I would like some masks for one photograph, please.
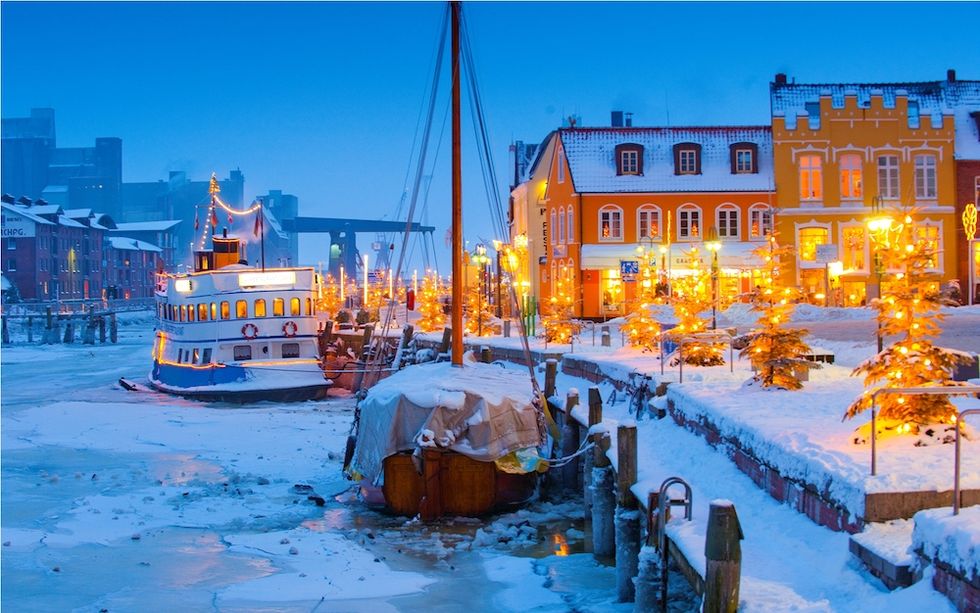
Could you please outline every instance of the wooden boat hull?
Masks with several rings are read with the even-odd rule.
[[[413,517],[419,514],[424,521],[444,516],[475,517],[525,503],[534,496],[537,485],[537,473],[513,474],[500,471],[493,462],[481,462],[455,452],[424,450],[422,460],[422,471],[420,475],[410,452],[403,452],[384,459],[384,484],[382,488],[373,487],[362,483],[362,495],[368,504],[394,514]]]

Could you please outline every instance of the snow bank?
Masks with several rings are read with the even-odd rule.
[[[980,574],[980,506],[961,508],[959,515],[953,515],[951,508],[930,509],[918,512],[914,517],[914,528],[912,534],[912,547],[928,558],[937,559],[948,564],[969,580]]]

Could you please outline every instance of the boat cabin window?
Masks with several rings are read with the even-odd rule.
[[[181,305],[180,308],[180,321],[183,322],[187,319],[187,305]]]
[[[239,361],[248,360],[252,359],[252,353],[250,345],[237,345],[233,347],[233,352],[234,360]]]
[[[187,306],[187,322],[195,322],[195,305],[191,304]]]
[[[198,321],[208,321],[208,307],[206,303],[200,303],[198,306]]]
[[[282,358],[298,358],[300,354],[299,349],[299,343],[283,343],[281,347]]]
[[[247,301],[243,300],[238,300],[236,303],[236,318],[247,318],[248,314]]]
[[[216,320],[218,319],[217,310],[217,304],[213,302],[210,305],[210,316],[211,320]]]
[[[256,299],[254,303],[254,317],[266,317],[266,301],[263,299]]]
[[[273,317],[280,317],[284,316],[284,298],[273,298]]]
[[[222,301],[220,304],[221,319],[225,320],[230,319],[230,306],[228,301]]]
[[[301,316],[301,303],[299,298],[294,297],[290,299],[290,310],[291,316]]]
[[[193,351],[191,363],[193,364],[197,364],[199,360],[199,349],[194,347]]]
[[[203,354],[201,362],[203,364],[210,364],[212,355],[212,348],[206,348],[203,350]]]
[[[310,298],[306,298],[306,315],[310,316],[314,314],[313,312],[312,299]]]

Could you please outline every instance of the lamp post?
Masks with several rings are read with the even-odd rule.
[[[716,313],[717,309],[719,272],[718,257],[718,252],[721,247],[721,242],[719,241],[717,229],[714,227],[710,227],[705,236],[705,247],[712,252],[711,273],[712,301],[712,315],[711,330],[717,329]]]
[[[872,216],[867,220],[867,225],[871,233],[871,237],[874,249],[874,271],[877,277],[876,297],[880,299],[882,282],[885,270],[880,251],[880,246],[887,243],[887,234],[892,224],[892,219],[881,211],[883,202],[881,196],[874,196],[872,200]],[[880,319],[876,328],[877,350],[879,354],[883,349],[883,337]]]

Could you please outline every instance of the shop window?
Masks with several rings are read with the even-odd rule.
[[[616,313],[622,311],[623,293],[623,287],[621,278],[618,270],[613,268],[602,271],[601,287],[602,309],[604,313]]]
[[[600,209],[599,213],[600,241],[623,241],[622,210],[619,206],[607,205]]]
[[[798,241],[799,249],[799,259],[804,262],[816,262],[817,245],[829,244],[829,232],[827,228],[821,227],[808,227],[799,229],[799,237]]]
[[[882,198],[896,201],[899,197],[899,175],[898,156],[892,155],[884,155],[878,157],[878,195]]]
[[[858,200],[862,198],[862,165],[860,156],[855,154],[847,154],[840,157],[840,186],[841,198],[847,200]]]
[[[290,299],[290,312],[291,316],[301,316],[301,303],[299,298],[294,297]]]
[[[822,161],[820,157],[815,155],[805,155],[800,157],[799,166],[800,188],[800,196],[801,200],[822,200]]]
[[[249,345],[237,345],[233,347],[233,356],[235,361],[243,361],[252,359],[252,347]]]
[[[236,303],[236,318],[240,319],[244,318],[248,318],[248,312],[247,301],[243,300],[237,300]]]
[[[283,343],[281,347],[282,358],[298,358],[300,354],[299,347],[299,343]]]
[[[854,226],[845,226],[842,231],[842,239],[843,245],[841,261],[845,271],[867,271],[867,237],[864,225],[856,225]]]
[[[273,317],[280,317],[284,316],[285,312],[284,310],[285,306],[284,299],[282,298],[273,298]]]
[[[254,302],[254,317],[258,318],[261,317],[266,317],[266,303],[265,299],[256,299]]]

